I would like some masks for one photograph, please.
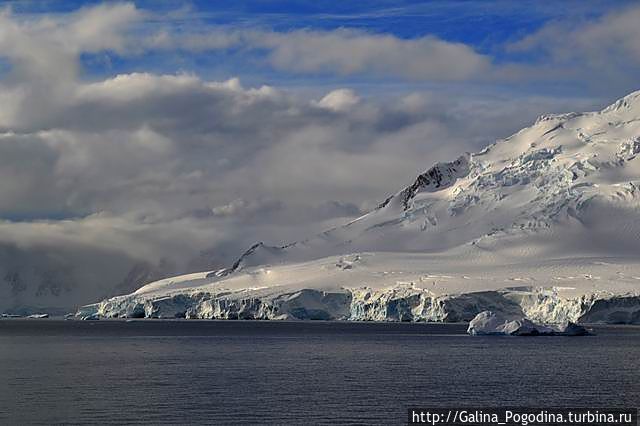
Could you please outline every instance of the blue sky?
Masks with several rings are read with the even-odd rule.
[[[206,34],[211,31],[268,31],[283,34],[299,31],[333,32],[347,29],[373,35],[390,35],[401,40],[412,40],[430,36],[448,42],[464,44],[477,53],[489,57],[493,64],[539,64],[548,52],[540,48],[521,51],[509,49],[510,45],[551,25],[559,24],[567,28],[588,24],[633,5],[633,1],[573,1],[553,2],[531,1],[384,1],[350,2],[318,1],[159,1],[135,1],[136,8],[146,15],[129,29],[140,37],[162,31],[178,34]],[[409,79],[367,72],[335,73],[325,69],[293,72],[285,67],[274,68],[265,63],[265,49],[237,45],[224,49],[204,49],[198,52],[175,49],[149,50],[121,55],[109,50],[81,54],[86,78],[97,77],[142,70],[161,73],[194,72],[207,78],[220,79],[234,75],[251,85],[272,84],[306,88],[338,86],[344,84],[359,86],[366,90],[388,90],[392,87],[408,90],[419,85],[433,90],[452,89],[450,84],[423,79]],[[605,98],[610,89],[616,96],[629,89],[622,83],[613,89],[593,87],[593,82],[578,78],[555,79],[550,77],[541,82],[536,79],[512,81],[498,78],[480,85],[473,81],[472,90],[481,91],[552,94],[561,92],[568,96],[576,96],[586,92]],[[63,15],[101,3],[96,1],[5,1],[16,16],[32,17]],[[470,90],[463,80],[452,87]]]
[[[409,38],[431,34],[450,40],[473,44],[478,47],[491,43],[501,42],[531,32],[550,20],[557,19],[577,19],[598,17],[613,9],[629,5],[633,1],[591,1],[569,0],[561,2],[546,2],[527,0],[515,2],[507,0],[497,1],[470,0],[446,1],[373,1],[361,2],[256,0],[252,1],[154,1],[144,0],[135,2],[139,8],[158,13],[173,21],[177,25],[188,25],[194,22],[212,25],[229,24],[245,26],[261,26],[280,31],[302,28],[334,29],[341,27],[358,28],[376,32],[389,32],[404,38]],[[1,2],[21,14],[38,14],[69,13],[81,7],[102,3],[98,1],[37,1],[22,0]]]

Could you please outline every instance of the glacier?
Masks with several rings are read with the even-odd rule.
[[[427,255],[415,254],[408,263],[405,254],[363,253],[346,259],[367,259],[370,264],[364,267],[361,260],[345,260],[345,256],[325,258],[301,264],[286,265],[270,269],[252,268],[233,277],[212,282],[205,272],[162,280],[142,288],[133,294],[115,297],[81,308],[76,316],[91,318],[153,318],[289,320],[425,321],[430,322],[462,322],[472,320],[478,313],[487,310],[528,318],[543,323],[607,323],[640,324],[640,295],[633,291],[634,283],[628,283],[627,291],[598,290],[583,292],[571,287],[517,286],[502,286],[514,272],[532,272],[548,268],[554,272],[579,269],[576,262],[572,265],[529,264],[525,266],[466,268],[464,274],[448,275],[428,273],[417,265],[423,261],[428,270]],[[610,266],[585,258],[583,266],[603,274]],[[584,274],[579,280],[594,281]],[[391,265],[402,266],[394,271]],[[350,262],[357,266],[344,267]],[[618,264],[619,269],[630,265]]]
[[[410,185],[389,196],[372,211],[348,223],[303,240],[276,247],[257,242],[227,268],[173,277],[151,283],[130,294],[114,297],[80,308],[77,317],[106,318],[150,318],[300,320],[410,321],[467,322],[485,310],[547,324],[574,323],[609,323],[640,324],[640,91],[631,94],[598,112],[541,115],[533,125],[476,153],[464,153],[454,161],[437,163],[418,175]]]

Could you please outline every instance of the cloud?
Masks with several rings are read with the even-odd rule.
[[[356,95],[354,91],[349,89],[336,89],[327,94],[318,101],[317,105],[333,111],[344,111],[351,108],[360,102],[360,98]]]
[[[300,30],[282,34],[274,33],[262,35],[259,44],[272,50],[268,58],[274,67],[296,72],[336,72],[342,75],[348,75],[366,72],[382,75],[393,75],[419,80],[433,80],[437,81],[474,79],[490,69],[490,61],[488,57],[479,54],[464,44],[445,41],[432,36],[428,36],[415,39],[401,39],[393,35],[371,34],[346,29],[327,32],[307,31]]]
[[[197,258],[197,252],[192,248],[205,246],[217,238],[223,238],[219,231],[191,219],[186,219],[163,222],[161,228],[153,224],[105,214],[96,214],[83,218],[60,220],[42,220],[22,222],[0,221],[0,309],[18,309],[29,307],[72,309],[95,299],[113,295],[114,289],[129,285],[140,286],[145,281],[137,281],[131,277],[131,273],[143,267],[149,272],[139,278],[152,277],[157,273],[169,275],[179,272],[173,261],[183,265]],[[167,261],[163,254],[167,254],[171,261]]]
[[[502,85],[513,88],[534,85],[541,82],[549,86],[562,82],[603,87],[613,83],[617,89],[630,90],[639,67],[639,35],[635,23],[640,15],[640,7],[634,5],[591,19],[558,11],[565,20],[551,21],[535,32],[512,43],[477,46],[446,40],[430,34],[405,38],[389,33],[369,32],[361,29],[345,28],[319,30],[311,29],[294,29],[283,31],[240,25],[234,27],[198,21],[197,12],[187,8],[176,14],[159,15],[151,11],[139,10],[133,3],[110,3],[81,9],[75,13],[42,19],[13,16],[7,8],[0,16],[0,55],[10,58],[14,80],[30,80],[33,86],[14,90],[32,90],[36,80],[57,80],[59,92],[67,89],[63,82],[76,80],[80,71],[79,54],[105,54],[108,61],[114,56],[124,60],[144,59],[148,53],[166,54],[165,63],[189,63],[190,58],[205,58],[212,54],[220,54],[218,68],[228,62],[247,69],[257,65],[290,75],[374,77],[381,81],[446,82]],[[622,81],[607,84],[593,75]],[[184,17],[192,14],[188,26],[184,26]]]
[[[557,76],[561,73],[568,79],[579,79],[603,90],[611,89],[627,91],[637,88],[637,76],[640,69],[640,28],[637,24],[640,19],[640,6],[634,5],[620,10],[615,10],[598,18],[577,23],[573,21],[554,21],[544,26],[539,30],[507,46],[509,52],[533,55],[536,59],[533,66],[539,68],[543,66]]]
[[[56,28],[54,36],[62,44],[76,52],[96,52],[106,50],[121,51],[125,49],[126,39],[126,30],[134,23],[140,21],[145,14],[137,9],[133,3],[105,3],[95,6],[81,9],[71,15],[69,21]]]
[[[209,210],[211,214],[216,217],[223,217],[246,218],[258,215],[263,217],[269,215],[282,209],[282,202],[278,200],[262,199],[247,200],[240,198],[227,204],[214,207]]]
[[[378,34],[352,29],[342,29],[319,31],[301,29],[284,32],[250,29],[232,29],[212,26],[205,31],[177,32],[170,29],[162,29],[146,37],[142,44],[132,45],[131,50],[142,49],[165,51],[180,50],[199,53],[220,50],[238,50],[245,54],[250,53],[256,57],[263,53],[265,62],[277,70],[298,74],[335,74],[343,76],[364,74],[382,77],[393,77],[419,81],[455,81],[484,79],[492,69],[491,58],[477,52],[471,47],[462,43],[450,42],[431,35],[417,38],[403,39],[391,34]]]
[[[585,89],[600,96],[612,90],[622,93],[636,88],[635,77],[640,69],[638,28],[635,24],[640,16],[640,7],[633,5],[625,8],[600,7],[588,14],[580,9],[563,10],[542,8],[545,24],[531,34],[513,33],[521,39],[511,38],[468,44],[446,40],[430,34],[405,38],[389,33],[379,33],[350,28],[324,29],[294,29],[286,31],[215,25],[195,26],[187,30],[169,25],[149,35],[135,45],[138,51],[186,52],[198,55],[218,53],[247,67],[269,66],[277,72],[293,76],[328,77],[365,77],[387,82],[473,83],[506,88],[513,91],[530,89],[552,93],[559,88],[574,94]]]
[[[85,8],[59,19],[47,19],[25,20],[14,17],[8,8],[0,13],[0,55],[7,57],[14,68],[14,77],[19,79],[26,78],[43,78],[61,80],[74,78],[78,70],[77,56],[81,53],[89,53],[107,50],[123,51],[128,39],[124,30],[142,18],[142,14],[132,3],[114,3]]]
[[[367,213],[358,206],[352,203],[332,200],[330,200],[321,204],[316,207],[316,212],[318,216],[327,219],[350,217],[356,217]]]

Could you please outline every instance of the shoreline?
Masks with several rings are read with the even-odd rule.
[[[98,320],[85,320],[74,318],[67,319],[55,316],[47,318],[29,318],[25,317],[13,318],[0,318],[0,323],[18,322],[29,323],[48,323],[91,324],[101,323],[122,324],[129,324],[133,323],[142,324],[255,324],[310,325],[314,324],[319,325],[325,324],[340,325],[371,325],[413,327],[437,326],[442,327],[465,327],[469,326],[469,321],[453,322],[415,321],[401,321],[353,320],[342,320],[338,319],[320,320],[264,319],[212,319],[160,318],[102,318]],[[578,323],[585,327],[596,327],[632,329],[636,328],[640,329],[640,324],[616,323]]]

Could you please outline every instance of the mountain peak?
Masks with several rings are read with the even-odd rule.
[[[640,89],[627,95],[605,108],[600,112],[607,113],[627,109],[631,109],[636,110],[639,119],[640,117]]]
[[[570,232],[578,234],[577,240],[592,233],[596,242],[571,246],[568,250],[626,250],[630,247],[640,248],[640,244],[630,240],[633,234],[613,229],[605,218],[640,211],[640,110],[640,92],[634,92],[600,112],[549,114],[541,116],[535,124],[474,154],[464,154],[454,161],[437,163],[416,177],[412,183],[389,197],[374,210],[355,220],[300,242],[283,247],[251,247],[233,272],[247,265],[310,259],[328,255],[360,251],[441,251],[469,244],[476,246],[492,244],[504,235],[525,239],[529,232],[538,235]],[[544,242],[550,246],[571,244],[571,237],[562,242]],[[640,229],[636,221],[629,219],[629,229]],[[606,240],[623,242],[612,249]]]
[[[413,184],[401,191],[398,195],[404,209],[408,208],[409,201],[415,197],[419,192],[433,192],[442,190],[451,186],[460,178],[465,177],[469,172],[469,167],[470,153],[465,153],[453,162],[439,162],[417,177]]]

